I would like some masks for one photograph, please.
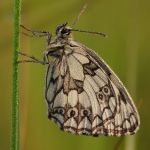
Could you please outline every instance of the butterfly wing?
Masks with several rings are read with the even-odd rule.
[[[69,55],[65,55],[60,59],[56,59],[53,64],[48,67],[46,81],[46,99],[48,103],[48,109],[49,119],[53,120],[59,125],[62,130],[70,132],[76,134],[83,134],[96,136],[99,135],[112,135],[117,136],[133,134],[136,132],[139,126],[139,117],[135,106],[134,105],[132,100],[127,91],[121,82],[112,71],[100,57],[91,50],[84,46],[73,41],[68,49],[72,49],[72,53]]]

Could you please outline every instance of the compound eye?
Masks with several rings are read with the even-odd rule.
[[[61,30],[61,32],[64,36],[65,33],[65,35],[69,35],[70,33],[70,29],[64,28]]]

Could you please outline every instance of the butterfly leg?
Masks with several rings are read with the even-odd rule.
[[[33,56],[31,56],[27,54],[22,52],[18,52],[20,55],[30,58],[30,60],[19,60],[18,63],[29,63],[27,62],[34,63],[38,63],[43,65],[48,64],[50,63],[43,60],[44,61],[42,61],[38,59]]]
[[[52,36],[50,32],[46,31],[35,31],[31,30],[26,27],[22,25],[19,26],[21,27],[30,33],[32,34],[30,34],[23,32],[22,33],[27,36],[34,37],[45,37],[43,36],[47,37],[47,42],[49,46],[51,39]]]
[[[46,50],[44,53],[43,61],[45,62],[49,62],[48,53]]]

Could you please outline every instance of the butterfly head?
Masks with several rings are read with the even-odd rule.
[[[69,37],[69,36],[71,32],[71,28],[67,26],[67,23],[63,23],[65,24],[62,24],[58,26],[57,26],[56,30],[56,34],[58,38],[65,38]]]

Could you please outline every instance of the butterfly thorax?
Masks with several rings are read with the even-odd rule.
[[[47,49],[48,55],[55,57],[60,57],[64,55],[68,55],[72,54],[73,49],[72,49],[70,45],[70,41],[66,41],[58,40],[54,42],[49,45],[48,45]]]

